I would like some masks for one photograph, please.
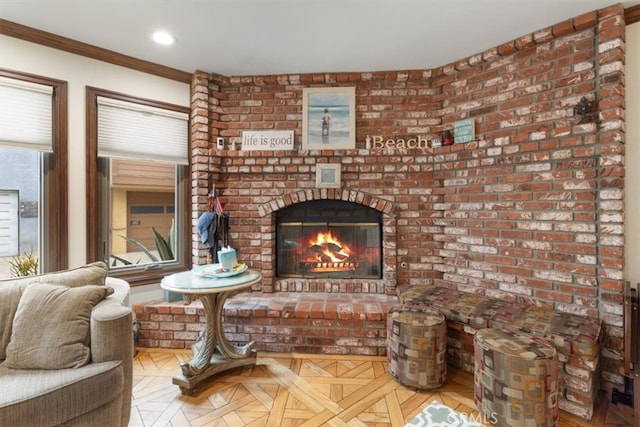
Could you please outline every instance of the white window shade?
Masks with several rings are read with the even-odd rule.
[[[53,94],[53,87],[0,76],[0,146],[36,150],[46,152],[53,152],[52,122]]]
[[[98,156],[103,157],[152,160],[182,164],[188,164],[188,114],[102,97],[98,97]]]

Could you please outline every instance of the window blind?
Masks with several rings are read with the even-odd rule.
[[[36,150],[44,152],[53,152],[53,129],[52,125],[53,107],[53,87],[5,77],[0,77],[0,146]]]
[[[152,160],[182,164],[188,164],[188,114],[119,100],[111,98],[98,97],[98,157]]]

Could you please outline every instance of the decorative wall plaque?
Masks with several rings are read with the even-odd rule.
[[[467,119],[454,122],[454,139],[455,143],[463,143],[470,142],[475,140],[475,125],[473,119]]]
[[[277,131],[264,130],[260,131],[242,131],[242,150],[249,151],[255,151],[260,150],[264,151],[285,150],[293,150],[294,146],[294,131]]]

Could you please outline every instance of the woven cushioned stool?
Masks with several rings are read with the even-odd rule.
[[[421,389],[435,388],[442,385],[446,378],[446,364],[445,360],[446,346],[446,325],[444,316],[434,309],[411,309],[401,306],[393,306],[388,313],[387,324],[388,347],[387,353],[389,373],[401,383],[406,386]]]
[[[474,340],[474,355],[475,359],[474,378],[474,398],[477,408],[487,421],[500,426],[523,427],[556,426],[558,419],[558,380],[559,370],[556,349],[546,340],[526,334],[496,329],[482,329],[476,333]]]

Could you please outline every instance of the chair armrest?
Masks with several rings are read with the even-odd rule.
[[[131,406],[132,386],[133,342],[133,313],[131,308],[123,305],[114,299],[108,298],[95,305],[91,315],[91,362],[100,362],[112,360],[121,361],[124,375],[123,402],[123,416],[122,425],[127,426],[129,419]]]
[[[92,311],[91,316],[91,353],[92,361],[99,362],[110,360],[121,360],[133,357],[133,316],[132,309],[109,299],[105,299],[96,305]]]
[[[105,281],[105,286],[112,288],[114,292],[107,299],[116,301],[123,305],[130,306],[129,300],[130,292],[130,287],[129,283],[124,280],[111,277],[107,277]]]

